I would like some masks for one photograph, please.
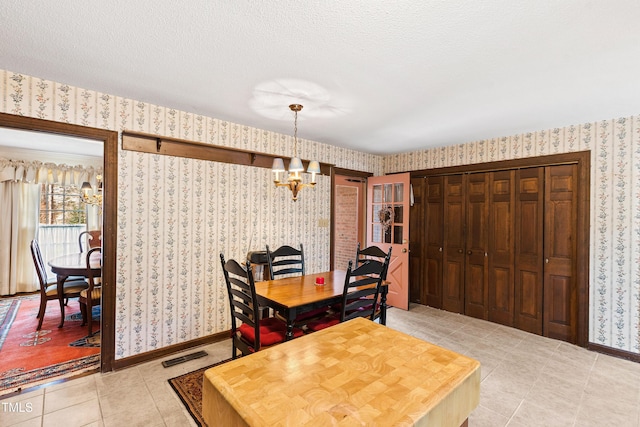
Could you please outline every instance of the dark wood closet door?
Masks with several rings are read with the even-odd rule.
[[[427,178],[427,193],[426,216],[427,222],[426,245],[426,278],[427,282],[426,291],[426,297],[427,305],[437,308],[442,308],[442,303],[443,273],[442,269],[443,263],[443,243],[444,235],[443,230],[444,178],[441,176]]]
[[[467,198],[466,262],[465,267],[465,314],[474,317],[484,319],[488,319],[488,276],[487,272],[488,260],[488,173],[469,174],[466,188]]]
[[[544,291],[543,335],[573,343],[577,342],[577,299],[576,274],[577,194],[577,165],[561,165],[559,166],[549,166],[545,168],[545,214],[544,225],[545,229],[544,248]]]
[[[442,308],[450,312],[464,313],[465,236],[464,232],[466,216],[464,190],[464,175],[459,175],[444,176],[444,204],[443,209],[444,219],[444,238],[445,244],[443,254],[443,281]]]
[[[544,167],[517,170],[516,175],[516,203],[515,226],[515,274],[514,281],[515,303],[515,326],[522,330],[537,334],[542,335],[543,287],[543,229],[544,195]]]
[[[488,317],[490,321],[513,327],[514,321],[514,246],[515,171],[490,172],[489,183],[490,194],[489,213],[488,258]]]
[[[414,202],[410,209],[409,265],[409,273],[410,277],[409,284],[409,297],[411,302],[422,304],[427,304],[426,299],[426,276],[422,269],[423,264],[422,260],[424,256],[423,247],[426,237],[425,235],[428,231],[427,222],[425,219],[425,199],[424,194],[426,185],[426,178],[423,177],[419,178],[411,178],[411,182],[414,198]]]

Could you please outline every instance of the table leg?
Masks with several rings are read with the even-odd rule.
[[[386,303],[387,296],[388,286],[383,286],[385,287],[382,287],[381,297],[380,318],[380,324],[385,325],[386,325],[387,304]]]
[[[65,313],[64,306],[64,283],[67,279],[69,275],[57,275],[57,293],[60,306],[60,310],[61,316],[60,323],[57,328],[62,328],[64,324]]]
[[[287,321],[285,338],[285,342],[293,339],[294,337],[293,330],[294,326],[294,322],[297,314],[295,309],[289,309],[291,310],[287,310],[287,317],[286,315]]]

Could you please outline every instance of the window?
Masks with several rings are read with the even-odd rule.
[[[86,211],[84,203],[81,200],[81,193],[79,188],[75,186],[65,186],[57,184],[42,184],[41,188],[40,205],[40,224],[53,225],[82,224],[86,224]]]

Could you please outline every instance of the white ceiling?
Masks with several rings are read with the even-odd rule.
[[[539,0],[303,1],[193,0],[186,2],[163,0],[98,0],[72,1],[3,0],[0,4],[0,68],[85,88],[287,134],[293,134],[293,117],[287,106],[295,101],[304,105],[298,124],[300,137],[374,153],[393,153],[466,142],[631,115],[640,113],[640,0]]]
[[[0,157],[15,160],[50,162],[61,163],[71,165],[80,164],[87,166],[102,167],[103,159],[103,141],[72,137],[49,133],[4,128],[0,127]]]

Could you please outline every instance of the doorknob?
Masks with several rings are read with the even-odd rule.
[[[545,259],[545,263],[549,264],[547,263],[549,263],[549,259],[547,258]]]
[[[406,253],[409,251],[405,248],[402,248],[402,252],[401,250],[402,253]]]
[[[472,255],[472,251],[470,249],[467,253],[468,255]]]
[[[462,249],[458,249],[458,253],[463,253],[463,250]]]

